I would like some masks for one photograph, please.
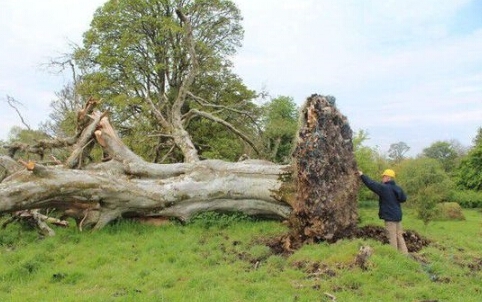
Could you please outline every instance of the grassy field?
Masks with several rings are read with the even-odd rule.
[[[56,228],[57,236],[40,240],[35,232],[26,230],[18,225],[10,225],[0,233],[0,301],[244,301],[334,301],[393,301],[482,301],[482,214],[480,210],[464,210],[466,221],[437,221],[425,226],[409,210],[405,210],[404,228],[416,231],[434,242],[414,256],[403,256],[389,246],[370,240],[343,240],[331,245],[325,243],[305,246],[289,257],[273,254],[262,240],[285,233],[287,228],[279,222],[253,221],[221,217],[218,222],[212,215],[185,226],[174,224],[157,227],[128,222],[113,224],[98,232],[79,232],[74,228]],[[375,252],[369,260],[368,269],[364,271],[352,264],[361,245],[370,245]],[[365,207],[360,210],[361,224],[383,225],[376,215],[377,208]]]

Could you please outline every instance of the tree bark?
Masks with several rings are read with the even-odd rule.
[[[148,163],[125,146],[112,127],[106,115],[99,112],[90,113],[90,124],[85,124],[71,155],[63,165],[47,166],[29,161],[16,163],[9,157],[0,157],[0,175],[8,175],[0,182],[0,213],[4,213],[30,209],[57,208],[74,214],[81,227],[91,225],[96,229],[100,229],[113,220],[121,217],[146,216],[175,217],[184,221],[203,211],[243,212],[247,214],[280,219],[288,219],[291,231],[280,240],[286,250],[294,249],[303,243],[321,240],[333,241],[352,232],[357,223],[356,196],[359,184],[351,139],[351,130],[346,119],[325,96],[312,95],[303,108],[299,134],[292,165],[278,165],[264,160],[248,160],[237,162],[226,162],[218,160],[208,160],[169,164]],[[84,166],[85,146],[91,145],[93,141],[99,144],[110,157],[109,161]]]
[[[288,186],[283,182],[283,176],[289,178],[291,172],[288,166],[244,162],[228,164],[220,161],[205,161],[188,164],[163,165],[144,163],[137,163],[124,165],[116,161],[106,163],[93,166],[91,170],[73,170],[60,167],[48,167],[36,165],[30,170],[19,171],[3,181],[0,185],[0,212],[9,212],[27,209],[59,207],[69,208],[69,204],[80,203],[99,204],[99,219],[94,228],[101,228],[114,219],[126,214],[169,216],[187,220],[199,212],[211,210],[244,212],[250,215],[258,215],[285,218],[290,214],[289,197],[283,194],[283,189]]]
[[[24,168],[9,157],[0,157],[0,175],[7,175],[0,184],[0,213],[39,208],[79,209],[96,229],[101,228],[114,219],[125,216],[166,216],[186,220],[203,211],[243,212],[249,215],[257,215],[281,219],[288,217],[295,194],[291,179],[292,171],[290,165],[276,165],[266,161],[253,160],[231,163],[215,160],[197,161],[173,164],[160,164],[148,163],[125,146],[111,125],[106,115],[97,111],[89,114],[91,122],[84,127],[71,155],[63,165],[49,166],[31,162],[23,162]],[[82,167],[86,154],[82,150],[95,140],[112,159],[109,161]]]

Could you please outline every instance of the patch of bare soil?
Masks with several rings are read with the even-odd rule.
[[[476,258],[478,259],[473,259],[475,260],[471,263],[470,263],[467,265],[471,272],[475,272],[482,271],[482,258]]]
[[[380,226],[367,225],[367,226],[362,227],[354,229],[351,234],[346,234],[346,238],[355,238],[372,239],[380,242],[384,244],[389,244],[384,228]],[[412,230],[406,230],[403,235],[409,252],[412,253],[418,252],[424,247],[428,246],[431,242],[430,240],[422,236],[416,232]],[[288,250],[284,244],[283,238],[271,238],[266,240],[265,244],[270,247],[273,254],[284,255],[288,255],[293,253],[292,245]],[[482,259],[479,265],[482,265]],[[477,267],[476,263],[473,268]]]
[[[379,226],[368,225],[357,229],[354,233],[354,237],[356,238],[373,239],[388,245],[388,238],[383,227]],[[406,230],[403,235],[407,246],[408,251],[411,253],[415,252],[419,252],[422,248],[430,244],[430,240],[422,236],[416,232],[412,230]]]

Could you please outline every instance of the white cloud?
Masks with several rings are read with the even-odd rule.
[[[0,139],[5,139],[10,128],[15,125],[23,126],[15,111],[6,104],[6,95],[13,97],[26,107],[20,109],[23,117],[29,121],[30,126],[35,128],[40,122],[47,120],[49,105],[54,97],[54,92],[60,90],[65,80],[46,71],[43,65],[69,50],[68,44],[71,42],[80,43],[82,33],[87,30],[95,9],[106,1],[94,0],[85,1],[77,0],[53,0],[39,1],[17,0],[2,0],[0,7],[0,37],[2,44],[0,51],[0,117],[2,124],[0,131]]]
[[[421,141],[414,137],[424,137],[425,147],[434,141],[428,138],[460,133],[460,137],[447,137],[447,139],[458,138],[465,144],[469,143],[480,122],[482,92],[476,87],[482,87],[478,78],[482,69],[482,21],[479,21],[479,29],[472,32],[464,30],[455,31],[451,28],[454,14],[462,9],[470,1],[382,1],[322,1],[310,2],[310,7],[298,6],[290,21],[284,24],[297,23],[291,33],[276,23],[255,24],[250,34],[256,36],[257,50],[262,49],[260,56],[249,48],[242,51],[237,62],[237,69],[249,85],[264,83],[276,95],[285,94],[294,96],[296,101],[301,104],[306,97],[315,92],[336,95],[339,108],[348,116],[353,128],[366,129],[372,133],[373,144],[389,146],[388,141],[413,140],[417,145],[413,149],[422,150]],[[287,20],[291,13],[283,9],[284,1],[279,1],[281,8],[276,10],[277,20]],[[382,131],[389,124],[390,132],[388,137]],[[250,59],[243,60],[245,52]],[[438,133],[432,133],[435,125]],[[304,16],[295,21],[296,16]],[[464,33],[455,35],[454,31]],[[407,136],[406,131],[413,132]]]
[[[372,144],[388,148],[391,142],[406,141],[415,154],[436,140],[456,139],[467,145],[481,125],[482,95],[482,19],[473,20],[471,28],[453,28],[459,19],[465,20],[471,16],[460,15],[472,4],[470,0],[443,1],[435,0],[414,1],[377,0],[369,1],[347,0],[235,0],[244,17],[245,40],[239,54],[234,58],[235,70],[250,88],[259,89],[265,86],[273,96],[284,95],[292,96],[300,105],[311,93],[330,94],[336,96],[338,106],[349,119],[354,130],[363,129],[370,133]],[[42,72],[38,67],[48,58],[65,51],[69,39],[80,43],[81,35],[88,27],[94,10],[106,1],[55,0],[36,2],[24,0],[3,0],[0,6],[0,37],[4,46],[0,50],[0,103],[2,123],[20,124],[12,111],[2,105],[2,95],[10,94],[26,104],[35,121],[46,120],[46,110],[55,90],[59,90],[64,80]],[[4,137],[9,126],[4,125],[0,131],[0,138]]]

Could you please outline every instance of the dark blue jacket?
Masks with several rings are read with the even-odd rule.
[[[368,188],[379,196],[379,218],[387,221],[391,221],[398,222],[402,220],[402,212],[400,203],[405,202],[407,198],[403,190],[392,180],[385,183],[375,181],[363,174],[361,178],[363,182]]]

